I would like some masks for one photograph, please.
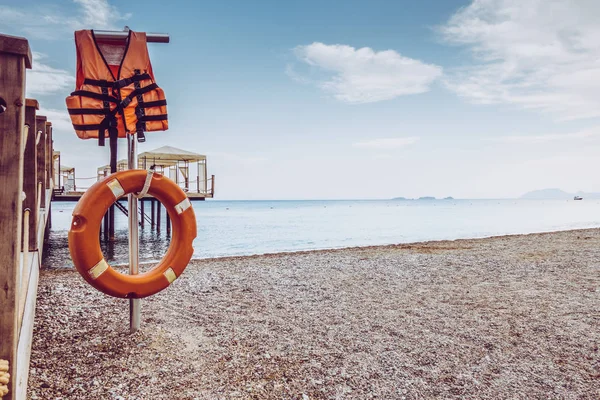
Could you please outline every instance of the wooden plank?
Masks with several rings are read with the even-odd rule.
[[[47,167],[46,162],[47,158],[46,151],[46,123],[47,117],[38,115],[36,117],[36,130],[39,134],[39,138],[37,140],[37,147],[36,151],[37,157],[37,176],[36,180],[38,184],[42,182],[42,190],[38,194],[40,202],[44,208],[46,201],[46,191],[47,187],[46,173]],[[41,241],[37,243],[40,245]]]
[[[9,46],[5,36],[0,36],[0,91],[0,97],[7,105],[6,109],[0,116],[0,205],[0,219],[2,226],[0,233],[0,358],[10,361],[9,372],[12,377],[16,376],[17,364],[17,314],[18,300],[17,276],[21,247],[22,202],[21,198],[23,179],[23,158],[21,150],[23,143],[22,131],[25,121],[25,84],[26,56],[2,51]],[[8,382],[9,393],[2,400],[14,399],[16,386],[14,378]]]
[[[17,370],[14,376],[14,380],[16,384],[16,395],[14,399],[25,400],[26,398],[30,359],[36,300],[38,287],[40,256],[38,252],[33,252],[29,265],[25,266],[30,272],[29,283],[26,294],[26,300],[24,309],[23,322],[17,348]]]
[[[27,246],[23,243],[23,250],[36,251],[38,246],[36,237],[38,222],[38,197],[37,176],[36,131],[36,110],[40,108],[37,100],[27,99],[26,101],[25,124],[29,126],[29,132],[25,140],[25,147],[23,163],[23,190],[26,196],[23,202],[23,211],[30,209],[29,226],[29,237],[22,240],[27,240]]]
[[[0,53],[10,54],[17,56],[21,56],[24,60],[26,68],[30,69],[32,66],[32,54],[28,42],[26,38],[12,36],[8,35],[0,34]]]
[[[18,336],[20,333],[26,297],[26,291],[29,284],[30,272],[30,268],[28,268],[33,253],[30,252],[25,247],[21,253],[19,273],[18,280],[18,317],[17,315]],[[28,210],[23,213],[23,235],[27,237],[29,230],[29,223],[30,213]]]

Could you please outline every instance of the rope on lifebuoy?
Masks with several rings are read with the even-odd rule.
[[[134,197],[139,198],[141,198],[146,195],[150,187],[152,179],[154,173],[154,169],[152,166],[151,168],[147,170],[147,174],[145,182],[142,190],[138,193],[133,193]]]
[[[0,398],[1,398],[8,394],[9,391],[8,386],[10,375],[8,372],[9,370],[9,364],[8,360],[0,359]]]

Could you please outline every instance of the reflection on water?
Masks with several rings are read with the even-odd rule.
[[[492,200],[393,201],[389,200],[337,201],[211,201],[193,203],[198,228],[194,246],[194,258],[203,258],[331,248],[465,238],[595,227],[600,226],[600,201],[591,199],[582,201]],[[50,245],[46,253],[45,265],[56,267],[71,265],[67,236],[75,203],[54,202],[52,206],[52,230],[49,237]],[[160,234],[146,226],[140,230],[140,262],[161,260],[169,245],[163,208]],[[114,264],[128,264],[127,216],[117,212],[115,220],[116,242],[101,244],[108,263]]]
[[[57,268],[73,265],[68,245],[68,229],[54,229],[64,227],[64,220],[68,219],[67,228],[70,221],[72,208],[67,210],[61,208],[53,211],[53,228],[50,232],[48,239],[48,245],[44,254],[43,265],[49,268]],[[166,227],[163,223],[161,231],[157,232],[148,225],[143,228],[139,227],[139,257],[140,263],[154,263],[160,260],[166,252],[170,242],[170,235],[166,235]],[[110,265],[128,264],[129,250],[127,220],[124,215],[116,215],[115,222],[115,241],[100,240],[100,246],[105,258]],[[145,270],[144,266],[140,265],[140,271]]]

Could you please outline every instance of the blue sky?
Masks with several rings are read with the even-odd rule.
[[[0,1],[0,32],[27,37],[35,54],[34,68],[28,75],[28,96],[37,98],[55,126],[55,148],[61,151],[63,163],[76,167],[78,177],[94,177],[96,167],[108,163],[108,149],[77,138],[70,126],[63,99],[74,89],[75,51],[72,32],[77,29],[122,29],[125,24],[137,31],[169,32],[171,44],[149,44],[156,81],[167,93],[170,130],[148,133],[140,152],[168,144],[208,155],[209,173],[217,176],[217,199],[310,199],[415,197],[428,195],[473,198],[515,197],[534,188],[559,187],[569,191],[600,191],[596,172],[599,166],[600,68],[599,24],[600,5],[592,1],[528,1],[506,0],[456,1],[310,1],[294,2],[202,1],[194,2],[73,0],[53,1]]]

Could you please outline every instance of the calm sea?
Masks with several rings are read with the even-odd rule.
[[[505,200],[464,200],[404,201],[382,200],[348,201],[219,201],[193,202],[198,224],[198,233],[195,243],[195,259],[237,255],[246,255],[304,250],[402,243],[431,240],[486,237],[496,235],[539,232],[581,228],[600,227],[600,200],[573,201]],[[50,267],[71,266],[67,235],[74,203],[52,203],[52,230],[49,237],[49,248],[43,264]],[[158,261],[166,251],[170,238],[166,233],[163,209],[163,227],[159,234],[148,226],[140,230],[140,261]],[[128,263],[127,217],[119,214],[116,219],[116,243],[102,245],[106,259],[113,264]]]

